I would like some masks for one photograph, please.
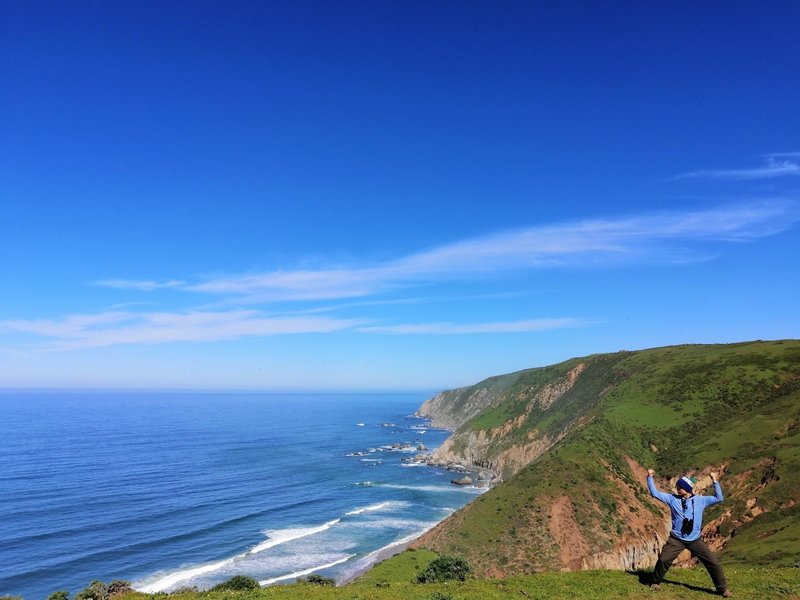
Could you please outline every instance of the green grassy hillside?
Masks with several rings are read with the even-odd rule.
[[[645,574],[604,571],[588,571],[569,573],[545,573],[533,576],[520,576],[499,580],[469,580],[463,583],[454,582],[431,584],[412,583],[408,580],[415,570],[405,554],[397,558],[401,567],[384,570],[383,575],[392,575],[397,579],[366,579],[338,588],[322,587],[305,584],[278,586],[250,591],[188,592],[157,596],[134,593],[115,597],[121,600],[143,600],[149,598],[168,598],[176,600],[497,600],[514,598],[523,599],[574,600],[651,600],[656,597],[660,600],[707,599],[711,590],[707,575],[703,570],[685,569],[671,571],[659,592],[655,594],[647,587]],[[765,569],[733,568],[728,570],[729,582],[738,600],[762,600],[766,598],[792,600],[800,599],[800,570],[787,568]]]
[[[706,473],[719,471],[727,501],[706,511],[706,539],[721,555],[724,564],[793,565],[800,563],[800,363],[800,340],[705,346],[684,346],[586,357],[550,367],[505,376],[505,396],[486,407],[457,430],[443,451],[460,461],[496,465],[507,480],[461,510],[424,537],[418,546],[467,558],[481,576],[499,576],[566,568],[632,568],[651,565],[666,530],[663,508],[649,498],[644,482],[644,468],[654,467],[661,489],[672,490],[669,480],[687,471],[700,477],[700,487],[711,484]]]

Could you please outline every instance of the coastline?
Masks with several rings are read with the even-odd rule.
[[[357,561],[352,570],[335,579],[337,587],[346,585],[354,581],[371,570],[377,564],[401,553],[428,531],[437,525],[438,523],[430,528],[392,543],[365,556]]]
[[[336,578],[336,586],[342,586],[351,583],[369,571],[377,564],[403,552],[428,532],[446,520],[454,513],[450,513],[443,519],[423,530],[389,544],[364,556],[355,563],[351,570]],[[479,494],[476,494],[476,498],[489,491],[493,486],[492,482],[487,481],[485,486],[470,486],[474,488],[482,490]],[[473,498],[467,505],[474,501]]]
[[[351,570],[336,578],[336,586],[342,586],[351,583],[369,571],[377,564],[403,552],[426,533],[446,520],[451,515],[447,515],[444,519],[421,531],[385,546],[359,559]],[[500,475],[493,470],[481,465],[470,464],[466,466],[450,462],[446,462],[434,459],[435,449],[427,454],[419,454],[403,461],[418,465],[443,469],[460,475],[473,474],[478,474],[472,487],[483,490],[479,495],[485,493],[501,481]],[[430,421],[430,417],[416,412],[413,417]],[[449,431],[451,435],[454,430],[442,427],[435,427],[439,429]],[[450,484],[456,484],[452,480]]]
[[[411,416],[420,403],[418,395],[378,402],[370,396],[302,396],[290,398],[297,410],[287,411],[283,395],[232,397],[225,394],[204,396],[201,403],[208,408],[187,422],[184,418],[199,400],[191,395],[122,396],[101,394],[64,402],[59,396],[44,396],[34,403],[21,402],[16,414],[38,425],[34,435],[13,438],[26,453],[14,467],[20,471],[48,461],[80,460],[85,470],[58,471],[59,481],[70,489],[69,497],[52,499],[53,522],[32,516],[17,523],[34,532],[76,521],[75,530],[66,532],[58,543],[77,557],[66,570],[56,558],[48,571],[35,559],[28,568],[39,569],[37,577],[24,577],[13,561],[0,560],[0,590],[29,598],[45,598],[58,588],[77,594],[89,581],[121,578],[150,593],[195,586],[207,589],[233,575],[245,574],[266,582],[313,568],[322,575],[349,580],[399,551],[481,491],[449,485],[450,474],[437,469],[405,468],[401,460],[422,451],[417,446],[439,447],[450,433]],[[102,407],[103,425],[110,431],[126,431],[126,436],[111,436],[106,444],[83,447],[85,426]],[[45,412],[65,424],[66,448],[31,443],[47,433]],[[42,536],[19,537],[18,551],[45,557],[50,540]],[[127,573],[117,570],[107,550],[119,546],[136,547]],[[31,496],[20,492],[0,512],[30,508]],[[120,477],[110,478],[97,464],[118,463]],[[153,421],[182,433],[167,440],[162,430],[150,427]],[[132,442],[137,442],[137,461],[126,460]],[[148,478],[137,478],[139,463],[150,467]],[[102,482],[101,495],[85,482]],[[131,481],[146,493],[129,494]],[[208,435],[208,431],[224,430],[223,438]],[[104,511],[85,510],[102,502]],[[170,468],[175,464],[186,464],[185,470]],[[83,529],[104,533],[88,536]],[[111,530],[108,522],[124,524]],[[382,463],[360,460],[382,458]],[[194,460],[199,450],[204,460]]]
[[[455,476],[449,483],[449,487],[480,496],[501,481],[497,474],[487,467],[463,461],[442,460],[434,457],[441,443],[430,449],[424,447],[418,448],[419,453],[400,460],[400,466],[421,466],[445,471]],[[344,586],[357,580],[378,564],[403,552],[430,531],[446,520],[459,509],[455,509],[436,522],[429,521],[424,529],[418,530],[358,558],[333,577],[337,586]],[[294,530],[291,538],[277,541],[270,538],[248,551],[224,560],[164,574],[154,582],[140,582],[134,589],[146,593],[156,593],[165,591],[179,582],[217,569],[234,561],[289,540],[317,533],[320,528],[327,529],[339,521],[341,517],[322,526],[307,528],[299,536]],[[289,583],[298,577],[322,571],[353,558],[352,555],[331,563],[265,579],[258,581],[263,588]],[[345,456],[371,456],[373,452],[408,452],[415,445],[407,442],[396,442],[390,445],[381,445],[367,451],[349,451]],[[347,516],[370,511],[385,504],[381,503],[365,508],[355,509],[343,514]],[[395,429],[394,423],[383,423],[381,427]],[[452,429],[434,428],[452,435]],[[428,421],[426,429],[430,427],[428,418],[412,415],[416,418]]]
[[[368,572],[376,565],[403,552],[428,532],[446,520],[454,513],[450,513],[443,519],[422,530],[387,545],[366,555],[357,561],[350,570],[336,578],[336,587],[343,586],[353,582]],[[476,494],[476,498],[489,491],[498,479],[492,478],[485,481],[483,486],[475,485],[469,487],[482,490],[479,494]],[[495,473],[487,469],[481,469],[494,477]]]

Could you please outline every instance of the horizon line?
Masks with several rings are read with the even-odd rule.
[[[302,390],[296,389],[282,390],[251,388],[171,388],[95,387],[26,387],[22,386],[14,387],[0,386],[0,394],[19,393],[103,393],[164,394],[168,393],[183,394],[193,393],[202,394],[240,394],[283,395],[307,395],[311,394],[324,395],[346,394],[351,395],[392,395],[437,393],[444,390],[457,388],[413,389],[336,389]]]

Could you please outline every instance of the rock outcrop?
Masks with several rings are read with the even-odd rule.
[[[551,383],[538,387],[523,387],[517,394],[517,399],[527,401],[521,413],[497,427],[477,430],[468,427],[458,430],[433,453],[433,461],[442,463],[463,462],[474,468],[486,468],[506,478],[512,476],[544,453],[571,431],[571,427],[553,433],[540,431],[536,429],[528,430],[524,436],[514,436],[515,431],[527,428],[529,418],[535,409],[548,409],[573,387],[586,368],[586,363],[579,363],[562,377]],[[491,407],[491,396],[484,386],[470,393],[467,387],[457,391],[460,399],[473,410],[489,401]],[[443,405],[446,399],[441,393],[431,400],[425,409],[432,419],[441,418],[448,423],[457,421]],[[513,437],[518,440],[508,445],[507,440]],[[583,423],[579,418],[574,425]]]
[[[495,402],[503,399],[499,393],[493,393],[489,387],[479,385],[442,392],[422,404],[416,413],[421,417],[430,418],[432,426],[447,429],[455,430]]]

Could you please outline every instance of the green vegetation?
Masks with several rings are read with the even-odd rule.
[[[407,582],[416,581],[418,574],[426,568],[439,554],[425,549],[416,549],[411,548],[396,556],[377,564],[356,581],[367,586],[373,586],[388,582]]]
[[[255,579],[251,577],[241,575],[237,575],[213,587],[211,591],[225,591],[223,590],[240,591],[254,590],[260,588],[259,582]]]
[[[516,574],[582,566],[579,553],[610,551],[622,542],[634,544],[663,526],[664,516],[645,488],[642,468],[654,467],[661,489],[670,489],[668,479],[689,472],[701,475],[715,469],[720,472],[727,501],[706,511],[705,524],[719,518],[714,534],[726,540],[720,557],[729,564],[792,566],[800,563],[800,521],[797,517],[800,488],[800,340],[707,346],[693,345],[592,356],[541,369],[535,369],[493,378],[504,383],[505,397],[493,398],[488,406],[455,432],[453,450],[484,464],[492,464],[528,444],[561,440],[526,466],[505,462],[504,482],[452,516],[427,545],[432,550],[466,558],[480,576]],[[487,432],[488,444],[477,449],[469,445],[479,431]],[[573,526],[577,531],[570,540],[558,534]],[[485,382],[471,388],[480,398]],[[460,391],[468,399],[470,387]]]
[[[85,589],[74,596],[75,600],[109,600],[113,598],[118,598],[132,591],[130,584],[128,582],[119,580],[112,581],[110,584],[106,584],[101,581],[95,580]],[[59,590],[49,595],[47,600],[68,600],[69,596],[69,592],[63,590]],[[1,597],[0,600],[9,600],[5,597]]]
[[[331,587],[335,585],[335,580],[332,578],[323,577],[322,575],[312,574],[304,579],[298,579],[297,582],[300,583],[306,583],[310,585],[326,586]]]
[[[430,562],[426,569],[419,573],[416,579],[417,583],[432,583],[456,580],[464,582],[471,572],[471,568],[463,559],[446,555],[442,555]]]
[[[561,600],[652,600],[655,596],[647,585],[648,577],[646,573],[606,571],[582,571],[569,573],[546,573],[497,579],[423,584],[413,583],[408,580],[386,581],[381,585],[361,580],[338,588],[309,585],[305,583],[246,591],[183,592],[169,595],[151,595],[132,593],[121,596],[121,600],[143,600],[161,598],[172,600],[445,600],[506,600],[510,598]],[[800,596],[800,569],[785,568],[767,569],[728,568],[727,575],[736,600],[791,599]],[[712,589],[707,573],[702,569],[672,569],[657,595],[659,600],[703,600],[709,598]]]

